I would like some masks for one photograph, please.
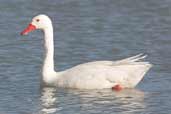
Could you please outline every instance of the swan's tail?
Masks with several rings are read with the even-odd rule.
[[[126,86],[130,87],[135,87],[140,81],[152,66],[152,64],[148,62],[142,60],[144,59],[148,56],[143,54],[138,54],[138,55],[124,59],[116,62],[115,64],[118,65],[124,65],[121,67],[129,74],[128,76],[129,78],[127,79],[129,79],[127,83],[131,83]],[[124,66],[126,67],[123,68],[123,66]]]

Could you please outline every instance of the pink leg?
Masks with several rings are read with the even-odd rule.
[[[124,88],[120,85],[118,84],[114,86],[113,85],[112,90],[119,91],[120,91]]]

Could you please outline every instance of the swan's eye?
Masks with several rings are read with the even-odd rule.
[[[41,21],[39,20],[41,19],[36,19],[37,22]]]

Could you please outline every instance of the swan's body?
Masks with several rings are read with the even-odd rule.
[[[136,86],[144,76],[149,69],[150,69],[152,65],[150,63],[146,62],[142,62],[141,59],[143,59],[147,56],[142,56],[142,54],[121,60],[117,61],[98,61],[81,64],[67,70],[60,72],[55,72],[54,69],[54,58],[53,60],[54,52],[53,31],[53,29],[51,21],[46,15],[41,15],[34,17],[31,23],[21,34],[23,35],[35,29],[42,29],[44,32],[45,36],[44,41],[45,39],[45,45],[44,43],[46,54],[45,52],[45,56],[42,73],[43,78],[42,78],[44,83],[49,86],[53,86],[69,88],[90,89],[96,89],[111,88],[115,87],[124,88],[132,88]]]

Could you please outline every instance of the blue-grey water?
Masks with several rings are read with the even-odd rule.
[[[170,114],[171,112],[171,38],[171,0],[1,0],[0,3],[0,114]],[[40,88],[41,67],[43,58],[43,34],[39,31],[32,32],[27,36],[20,36],[20,33],[27,25],[31,21],[32,17],[41,13],[49,15],[52,18],[54,26],[55,44],[55,62],[56,70],[59,71],[69,68],[81,63],[96,60],[116,60],[142,53],[148,54],[148,58],[146,60],[151,62],[154,66],[147,74],[135,89],[129,89],[119,92],[115,92],[111,90],[78,90],[70,89]]]

